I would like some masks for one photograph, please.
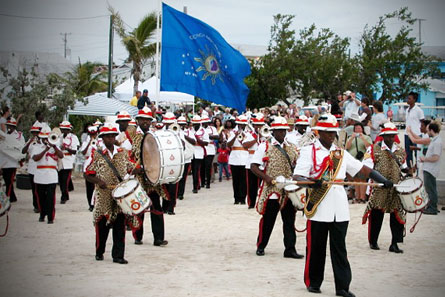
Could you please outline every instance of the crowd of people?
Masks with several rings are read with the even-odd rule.
[[[13,134],[26,157],[32,188],[34,212],[39,213],[39,222],[54,223],[57,183],[60,188],[60,204],[66,204],[72,189],[71,176],[76,154],[84,155],[83,171],[86,185],[86,204],[92,213],[96,234],[96,261],[103,260],[108,233],[112,227],[113,246],[112,253],[113,263],[128,264],[124,257],[125,245],[125,229],[131,229],[136,245],[143,244],[145,212],[135,215],[124,213],[112,196],[113,189],[129,176],[135,177],[152,202],[149,209],[154,246],[164,246],[169,243],[164,237],[164,214],[176,215],[176,201],[211,188],[215,181],[232,180],[233,202],[255,210],[261,215],[257,240],[256,255],[263,256],[279,212],[283,222],[284,258],[300,259],[305,257],[305,284],[309,292],[320,293],[324,272],[327,238],[329,234],[336,292],[337,296],[355,296],[349,289],[351,274],[345,241],[350,217],[348,203],[366,203],[363,223],[369,222],[368,242],[371,249],[379,250],[378,239],[385,213],[390,213],[391,242],[389,252],[404,253],[397,244],[402,242],[406,213],[394,185],[407,178],[418,175],[423,180],[430,202],[423,214],[438,214],[436,180],[439,175],[442,144],[439,135],[441,123],[426,120],[421,109],[415,105],[418,95],[409,93],[404,140],[405,147],[400,146],[399,129],[384,113],[382,103],[364,98],[358,100],[350,90],[315,108],[278,105],[268,108],[248,110],[241,114],[230,108],[203,106],[195,113],[179,110],[172,112],[155,108],[145,89],[142,95],[138,92],[130,103],[140,109],[134,119],[125,111],[120,111],[113,123],[90,122],[80,144],[68,120],[59,124],[59,134],[44,122],[41,112],[36,114],[36,121],[30,129],[31,137],[26,143],[22,133],[16,130],[17,123],[8,110],[4,111],[0,123],[3,134]],[[144,161],[145,155],[152,156],[155,152],[144,152],[144,135],[160,130],[175,133],[182,143],[184,159],[182,173],[173,183],[157,184],[148,180]],[[13,184],[15,173],[21,162],[1,152],[1,167],[7,194],[11,202],[16,201]],[[307,219],[306,256],[296,251],[295,215],[298,210],[303,210]],[[297,183],[304,191],[304,209],[297,209],[283,184]],[[185,194],[185,186],[190,174],[193,192]],[[369,186],[370,180],[383,186]]]

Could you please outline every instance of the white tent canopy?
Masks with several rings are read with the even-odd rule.
[[[194,102],[194,96],[185,93],[177,92],[171,92],[161,91],[159,100],[156,95],[156,83],[160,81],[154,76],[142,83],[139,82],[138,88],[141,92],[145,89],[147,89],[149,93],[149,97],[151,101],[155,101],[159,103],[181,103]],[[133,89],[134,81],[132,77],[130,78],[115,88],[115,92],[113,95],[113,97],[121,101],[129,102],[133,95]]]
[[[118,112],[124,110],[128,111],[130,115],[135,116],[138,112],[137,108],[125,103],[115,99],[111,98],[107,98],[106,93],[97,93],[90,96],[85,97],[88,103],[84,104],[82,101],[76,101],[74,109],[68,111],[68,115],[77,115],[100,116],[114,116]]]

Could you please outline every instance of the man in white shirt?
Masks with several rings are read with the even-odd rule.
[[[183,200],[184,198],[185,186],[188,175],[191,169],[191,164],[193,157],[194,150],[194,146],[196,142],[193,131],[187,127],[187,121],[184,116],[180,116],[177,121],[181,128],[180,133],[180,137],[184,144],[185,148],[184,152],[185,158],[184,170],[183,175],[178,185],[178,191],[177,195],[179,200]]]
[[[115,122],[119,125],[119,134],[116,138],[116,145],[130,152],[132,148],[131,137],[129,137],[127,129],[131,120],[131,116],[128,112],[124,110],[125,111],[120,111]]]
[[[200,188],[200,182],[199,184],[200,175],[200,171],[203,164],[204,157],[206,156],[206,147],[209,142],[209,138],[207,133],[205,129],[201,125],[201,118],[198,114],[192,117],[192,123],[193,127],[192,131],[193,135],[196,140],[194,147],[194,156],[192,160],[193,192],[196,194]]]
[[[304,134],[306,134],[309,126],[310,125],[309,120],[306,116],[303,115],[296,118],[295,124],[295,128],[294,133],[289,133],[286,135],[286,139],[289,143],[293,144],[299,148],[299,145],[300,141]]]
[[[206,147],[206,156],[204,157],[203,164],[201,168],[201,187],[205,186],[208,190],[210,188],[211,176],[213,159],[214,159],[216,152],[214,141],[215,140],[219,139],[219,134],[214,126],[210,125],[211,121],[208,116],[202,115],[201,122],[204,129],[205,129],[209,139],[208,143]]]
[[[424,119],[424,114],[421,108],[415,104],[418,99],[418,93],[410,92],[407,98],[407,103],[409,106],[406,112],[406,127],[410,127],[411,131],[416,135],[420,136],[421,133],[420,128],[420,124],[421,126],[420,120]],[[410,139],[406,131],[405,132],[405,149],[407,156],[406,162],[409,168],[411,168],[411,164],[413,161],[413,152],[409,146],[416,146]]]
[[[245,166],[248,159],[248,151],[243,147],[242,143],[246,135],[244,130],[248,120],[245,115],[240,115],[236,120],[237,127],[231,131],[229,137],[227,141],[227,145],[231,150],[229,158],[229,163],[232,174],[232,183],[234,194],[234,204],[245,204],[245,200],[247,191]]]
[[[55,216],[56,187],[58,182],[58,175],[57,166],[58,160],[64,158],[63,152],[59,149],[57,145],[53,145],[49,144],[48,139],[50,132],[49,128],[43,127],[39,134],[39,138],[41,139],[41,144],[39,144],[33,152],[32,158],[36,163],[36,172],[34,175],[34,181],[38,198],[40,213],[39,222],[44,222],[45,216],[47,217],[47,224],[53,224]]]
[[[326,184],[325,181],[335,182],[344,180],[347,173],[354,177],[359,172],[366,177],[370,177],[377,182],[384,183],[386,187],[392,187],[392,183],[384,178],[377,172],[363,165],[346,151],[333,144],[339,127],[336,118],[330,114],[325,114],[320,116],[316,126],[311,130],[318,130],[319,138],[311,145],[302,148],[294,172],[294,180],[306,182],[313,180],[313,184],[307,185],[313,189],[309,192],[304,211],[307,218],[307,236],[306,259],[304,278],[305,284],[309,292],[316,293],[321,293],[320,288],[324,278],[324,273],[327,239],[329,234],[331,257],[334,273],[336,296],[355,297],[353,293],[348,290],[351,280],[351,270],[348,260],[345,240],[350,217],[348,199],[343,185]]]
[[[37,127],[33,126],[30,130],[32,136],[25,145],[22,151],[23,154],[27,154],[28,158],[28,165],[27,169],[30,180],[33,199],[33,205],[35,214],[40,212],[35,189],[34,176],[36,173],[36,162],[32,159],[33,151],[41,144],[39,137],[38,137],[41,127]]]
[[[59,184],[61,192],[61,204],[65,204],[69,199],[69,184],[71,177],[72,171],[76,156],[77,150],[80,144],[78,139],[75,134],[71,133],[72,125],[67,121],[63,121],[59,127],[62,132],[61,141],[61,149],[65,157],[59,160]]]
[[[343,115],[344,121],[347,121],[353,113],[354,113],[358,114],[361,103],[356,97],[355,93],[354,93],[350,91],[347,91],[343,94],[346,95],[346,99],[339,103],[339,106],[343,108],[344,109],[344,113]]]
[[[295,247],[296,243],[296,235],[294,226],[296,211],[284,189],[278,188],[272,181],[279,176],[283,176],[286,178],[291,178],[293,169],[298,156],[296,147],[285,140],[286,131],[289,127],[284,117],[276,116],[271,126],[273,137],[270,142],[262,142],[254,154],[251,161],[251,168],[253,173],[259,177],[262,181],[260,189],[260,194],[257,205],[257,210],[262,216],[259,226],[259,233],[257,241],[257,249],[256,254],[259,256],[265,256],[264,250],[267,245],[273,229],[278,213],[281,212],[281,216],[283,223],[283,241],[285,248],[283,256],[286,258],[301,259],[305,256],[298,254]]]
[[[19,157],[14,157],[2,151],[2,159],[4,159],[3,170],[3,176],[5,183],[6,190],[6,194],[10,199],[11,203],[18,201],[16,195],[14,191],[14,181],[17,169],[19,166]],[[11,137],[14,142],[14,150],[21,150],[25,144],[25,140],[22,132],[16,130],[17,123],[14,118],[10,118],[6,123],[8,137]],[[4,141],[9,142],[8,139]],[[8,144],[11,145],[11,143]]]

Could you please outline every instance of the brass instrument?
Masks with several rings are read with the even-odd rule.
[[[95,139],[94,138],[91,142],[91,146],[96,146],[97,144],[97,140]]]
[[[52,145],[57,145],[62,134],[59,128],[54,128],[50,134],[49,133],[48,139],[48,143]]]
[[[267,139],[271,137],[272,135],[272,133],[269,126],[266,124],[261,127],[260,132],[261,136]]]
[[[169,130],[174,131],[172,132],[178,133],[181,129],[181,128],[177,123],[173,123],[175,124],[171,124],[169,127]]]

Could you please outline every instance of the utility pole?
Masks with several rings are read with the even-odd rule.
[[[417,19],[419,23],[419,43],[422,43],[421,34],[421,23],[422,21],[426,21],[426,19],[419,19],[421,18]]]
[[[63,38],[62,39],[64,43],[64,58],[66,58],[67,54],[67,35],[71,35],[73,33],[68,33],[64,32],[66,33],[61,33],[59,34],[63,36]]]
[[[108,84],[107,97],[110,98],[111,98],[112,94],[112,77],[113,57],[113,15],[110,15],[110,19],[109,38],[109,45],[108,74]]]

